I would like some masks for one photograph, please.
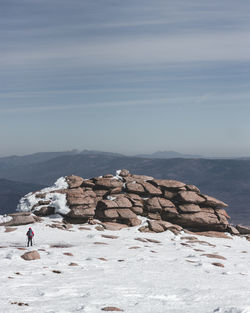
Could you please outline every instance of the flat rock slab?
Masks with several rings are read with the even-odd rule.
[[[198,240],[198,238],[194,236],[184,236],[180,238],[183,240]]]
[[[90,229],[92,228],[83,226],[78,228],[80,230],[92,230]]]
[[[103,242],[94,242],[94,244],[99,245],[109,245],[107,243]]]
[[[73,245],[67,244],[62,244],[64,243],[60,244],[61,243],[58,244],[50,245],[51,248],[68,248],[73,247]]]
[[[218,238],[233,239],[226,234],[226,233],[214,231],[205,231],[203,232],[196,232],[194,233],[201,236],[212,237]]]
[[[203,245],[212,247],[216,247],[216,245],[214,245],[208,242],[199,240],[190,240],[186,242],[192,244],[193,243],[197,243]]]
[[[143,238],[135,238],[133,239],[139,241],[143,242],[147,242],[147,240]]]
[[[221,263],[213,262],[215,263],[210,263],[213,265],[219,267],[223,267],[225,266]]]
[[[105,234],[101,235],[103,238],[114,239],[120,238],[118,237],[120,236],[108,235],[103,235]]]
[[[215,254],[202,254],[202,256],[205,256],[209,258],[215,258],[219,259],[226,260],[226,258],[222,256]]]
[[[100,310],[105,311],[113,311],[111,312],[117,311],[121,311],[119,312],[124,311],[122,309],[115,307],[105,307]]]
[[[16,228],[6,227],[5,230],[6,234],[8,232],[12,232],[18,229]]]
[[[158,244],[162,242],[154,239],[146,238],[145,239],[149,242],[154,243],[158,243]]]

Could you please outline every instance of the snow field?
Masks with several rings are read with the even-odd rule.
[[[35,233],[35,246],[27,248],[25,235],[29,226],[19,226],[17,230],[9,233],[4,232],[5,228],[0,226],[0,257],[1,293],[0,304],[1,312],[16,312],[59,313],[80,312],[91,313],[104,312],[100,309],[107,306],[114,306],[130,313],[228,313],[250,313],[250,242],[242,238],[224,239],[195,236],[204,243],[190,243],[189,239],[181,239],[191,235],[183,234],[175,237],[170,231],[158,234],[138,232],[137,227],[115,231],[97,231],[94,225],[73,225],[72,231],[61,230],[46,226],[62,218],[44,218],[44,222],[31,225]],[[25,251],[39,250],[41,260],[25,261],[20,257]],[[226,260],[202,256],[202,254],[217,254],[226,258]],[[145,238],[160,241],[156,242],[134,240],[138,238]],[[103,235],[119,236],[114,239],[101,237]],[[225,267],[218,267],[211,264],[215,262],[223,264]],[[28,305],[18,306],[12,302],[20,302]],[[80,226],[86,227],[91,230],[79,230]],[[79,264],[76,266],[69,266],[71,262]],[[73,256],[63,254],[70,252]]]

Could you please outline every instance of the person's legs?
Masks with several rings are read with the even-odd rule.
[[[30,242],[31,242],[31,246],[33,246],[32,239],[31,237]]]

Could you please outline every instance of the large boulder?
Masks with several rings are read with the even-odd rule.
[[[40,253],[39,255],[38,251],[34,250],[35,251],[31,251],[24,253],[25,254],[21,255],[21,259],[22,258],[27,261],[35,260],[40,259]]]
[[[186,184],[182,182],[174,180],[169,180],[157,179],[153,179],[152,182],[154,184],[159,187],[160,187],[164,189],[177,190],[181,189],[181,190],[185,189],[183,190],[187,189],[185,188]]]
[[[179,192],[178,193],[178,199],[181,203],[185,203],[200,204],[205,203],[206,200],[201,196],[195,192],[193,191],[181,191]]]
[[[9,222],[5,223],[4,222],[4,226],[15,226],[31,224],[35,222],[36,222],[36,220],[35,216],[32,215],[31,212],[17,212],[19,213],[14,213],[7,215],[10,216],[12,218]]]
[[[84,180],[83,178],[78,176],[72,175],[68,176],[67,175],[66,181],[68,184],[69,188],[76,188],[81,186]]]

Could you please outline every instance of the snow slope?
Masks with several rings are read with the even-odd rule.
[[[41,260],[25,261],[19,256],[27,251],[21,250],[25,245],[25,236],[28,226],[19,226],[16,231],[6,233],[4,227],[0,227],[0,273],[1,277],[0,286],[1,290],[0,305],[0,312],[12,312],[61,313],[78,312],[93,313],[102,312],[103,307],[114,306],[131,313],[250,313],[250,242],[244,238],[222,239],[196,236],[201,242],[193,242],[182,237],[191,236],[186,234],[175,236],[170,232],[158,233],[139,233],[136,227],[117,231],[97,231],[94,225],[81,225],[90,229],[80,230],[80,225],[74,225],[71,231],[61,230],[46,226],[59,218],[44,218],[43,222],[32,225],[35,235],[35,246],[24,250],[40,249]],[[217,254],[226,258],[226,260],[209,258],[203,253]],[[136,240],[135,238],[145,238],[160,241],[160,243]],[[212,265],[213,261],[224,264],[224,268]],[[119,236],[114,239],[101,237],[103,235]],[[77,266],[68,266],[72,262],[77,263]],[[18,306],[18,302],[28,305]],[[72,252],[73,256],[63,254]],[[53,244],[60,247],[51,247]]]

